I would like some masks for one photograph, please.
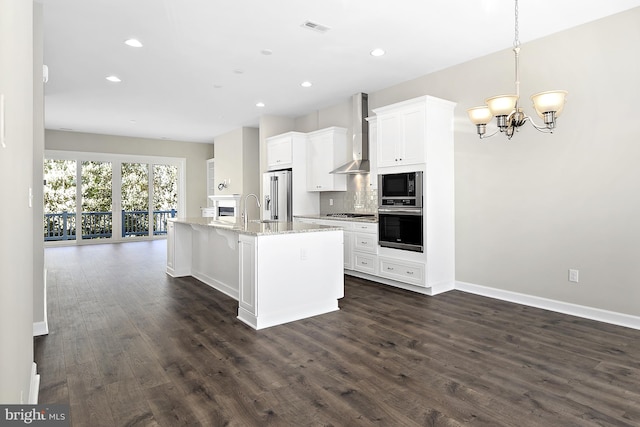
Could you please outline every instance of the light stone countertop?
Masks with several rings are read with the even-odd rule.
[[[249,221],[246,228],[242,221],[235,222],[220,220],[213,220],[208,217],[191,217],[187,218],[170,218],[167,220],[175,223],[209,227],[231,231],[241,234],[258,236],[297,233],[318,232],[342,230],[342,227],[336,227],[294,222],[273,222]]]
[[[328,216],[325,214],[321,214],[319,215],[295,215],[294,218],[299,218],[316,219],[323,220],[342,221],[355,222],[374,223],[378,223],[378,219],[377,215],[373,216],[361,217],[338,217]]]

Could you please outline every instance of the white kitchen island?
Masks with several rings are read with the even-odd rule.
[[[251,222],[246,226],[240,222],[229,222],[197,217],[170,219],[167,226],[167,273],[173,277],[192,276],[239,301],[238,319],[257,330],[338,310],[338,300],[344,296],[343,256],[343,233],[341,228],[289,222]]]

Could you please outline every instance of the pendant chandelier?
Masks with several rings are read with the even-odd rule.
[[[556,120],[562,112],[566,101],[566,96],[568,92],[564,90],[548,91],[537,93],[531,96],[534,108],[538,116],[544,121],[544,125],[537,125],[530,117],[525,114],[519,104],[520,87],[519,66],[519,59],[520,47],[518,21],[518,0],[515,0],[515,35],[513,45],[513,50],[515,57],[515,94],[495,96],[485,99],[486,105],[468,109],[467,112],[471,122],[475,124],[480,139],[494,136],[499,132],[505,134],[509,140],[518,129],[528,121],[536,129],[541,132],[552,133],[556,125]],[[494,116],[496,117],[498,130],[492,134],[486,136],[486,125]]]

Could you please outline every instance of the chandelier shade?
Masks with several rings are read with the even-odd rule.
[[[487,105],[493,116],[508,116],[515,110],[518,99],[518,95],[501,95],[485,99],[485,102]]]
[[[470,121],[476,125],[484,125],[490,122],[493,117],[493,115],[487,106],[479,106],[481,107],[476,107],[468,109],[467,111]]]
[[[539,116],[542,118],[545,113],[554,112],[556,119],[560,115],[564,108],[566,101],[566,96],[568,92],[564,90],[559,90],[557,91],[550,91],[542,92],[532,95],[531,98],[534,108]]]

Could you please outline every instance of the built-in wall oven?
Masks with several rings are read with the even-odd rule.
[[[422,183],[423,175],[421,171],[404,173],[386,174],[379,175],[378,189],[379,195],[378,221],[379,227],[379,246],[420,252],[424,251],[423,240],[423,204]]]

